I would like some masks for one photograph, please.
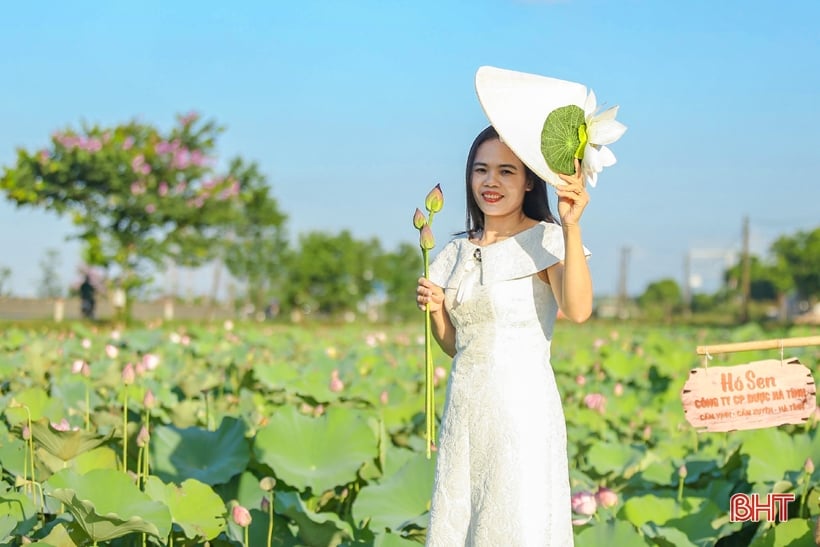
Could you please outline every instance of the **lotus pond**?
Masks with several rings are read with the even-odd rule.
[[[241,324],[152,326],[113,331],[78,323],[57,329],[9,327],[0,335],[0,410],[0,544],[65,547],[92,545],[413,546],[424,541],[435,460],[424,457],[424,352],[421,326],[310,328]],[[567,418],[577,546],[742,546],[814,545],[813,528],[820,511],[820,442],[817,415],[804,425],[725,433],[698,433],[685,421],[679,395],[690,368],[700,366],[696,345],[815,334],[807,328],[765,333],[754,325],[731,330],[558,323],[552,356]],[[730,522],[729,497],[735,493],[794,492],[788,519],[782,522]],[[748,352],[715,358],[713,364],[736,364],[774,357],[771,352]],[[437,353],[437,404],[441,410],[449,365],[447,357]],[[818,370],[818,347],[789,351],[814,372]]]

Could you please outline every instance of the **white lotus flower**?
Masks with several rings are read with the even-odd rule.
[[[588,184],[594,188],[597,182],[597,175],[603,168],[616,164],[616,158],[607,145],[616,141],[623,135],[627,128],[615,119],[619,106],[612,107],[600,113],[597,113],[597,101],[594,93],[591,89],[585,101],[584,109],[587,137],[587,142],[584,148],[582,166],[582,171]]]

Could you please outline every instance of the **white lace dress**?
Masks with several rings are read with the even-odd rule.
[[[565,418],[550,362],[550,344],[558,307],[550,287],[535,275],[564,258],[563,234],[559,225],[542,222],[512,237],[481,248],[463,237],[449,241],[430,266],[430,280],[445,289],[445,305],[456,331],[456,354],[452,365],[441,424],[427,543],[431,547],[533,547],[573,545]]]

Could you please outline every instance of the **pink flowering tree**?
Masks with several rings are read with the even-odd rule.
[[[191,267],[200,265],[225,252],[226,235],[244,218],[246,204],[262,198],[268,207],[276,211],[276,203],[268,196],[264,178],[240,159],[232,161],[226,173],[216,172],[214,152],[217,138],[223,129],[193,113],[177,117],[177,123],[167,133],[147,124],[135,122],[108,128],[96,126],[54,132],[49,145],[37,151],[18,150],[16,165],[3,169],[0,185],[8,199],[20,206],[41,207],[70,217],[77,228],[74,236],[84,242],[85,261],[91,266],[120,267],[124,289],[129,291],[150,281],[150,266],[160,267],[169,262]],[[282,224],[284,217],[278,214],[271,221]]]

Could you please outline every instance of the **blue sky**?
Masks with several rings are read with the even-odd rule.
[[[621,249],[629,246],[628,290],[638,295],[650,281],[670,276],[682,282],[684,255],[690,250],[739,251],[743,216],[750,218],[752,250],[763,254],[775,237],[820,226],[820,129],[820,31],[820,3],[815,0],[776,1],[507,0],[415,2],[303,0],[298,2],[15,2],[4,9],[0,29],[0,167],[12,164],[17,146],[38,150],[54,130],[86,122],[113,125],[135,118],[167,128],[177,113],[195,110],[227,127],[218,145],[221,160],[239,155],[260,165],[288,219],[289,232],[350,229],[358,237],[378,236],[386,248],[417,240],[411,215],[431,186],[441,182],[446,204],[433,226],[440,243],[464,225],[464,161],[471,141],[487,122],[475,96],[473,78],[478,66],[491,65],[582,82],[594,90],[600,103],[621,105],[618,118],[630,128],[612,148],[619,163],[603,172],[583,219],[583,238],[590,249],[596,294],[616,292]],[[19,294],[35,293],[46,248],[60,249],[64,283],[74,280],[79,248],[64,238],[74,230],[68,221],[47,213],[17,209],[0,197],[0,265],[12,268],[12,289]],[[721,260],[696,260],[692,267],[710,290],[717,283]],[[208,271],[184,278],[204,290],[211,285]]]

